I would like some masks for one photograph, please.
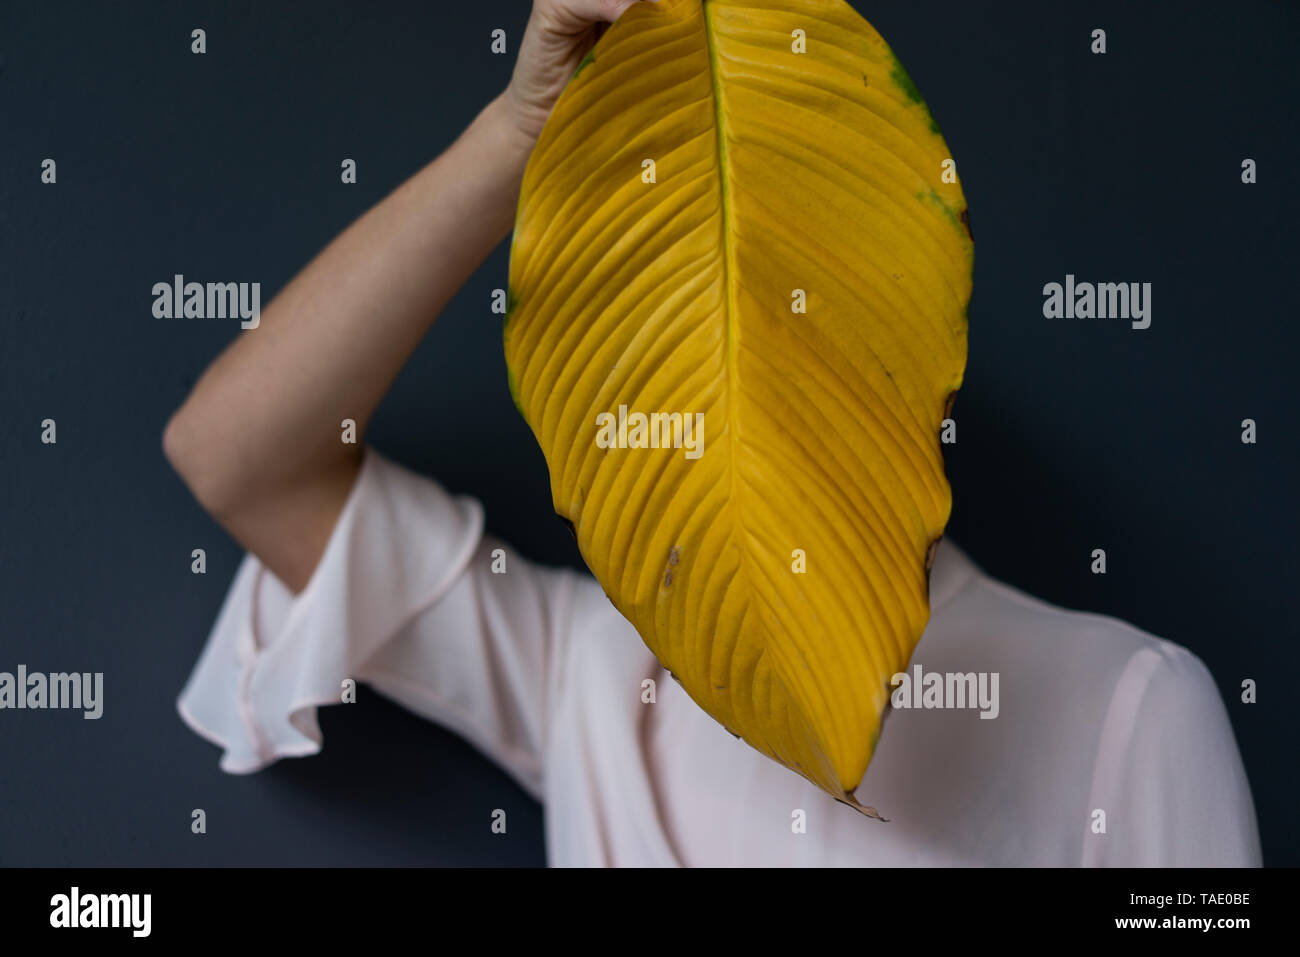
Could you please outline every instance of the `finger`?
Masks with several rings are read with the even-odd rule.
[[[574,27],[583,27],[599,22],[613,23],[628,8],[638,3],[657,2],[657,0],[555,0],[556,12],[566,15]]]

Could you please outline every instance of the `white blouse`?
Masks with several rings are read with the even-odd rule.
[[[890,820],[871,821],[758,752],[708,717],[668,675],[590,575],[534,565],[483,533],[483,508],[366,447],[363,466],[310,583],[296,597],[251,554],[245,557],[177,707],[189,726],[224,749],[220,767],[231,773],[251,773],[282,757],[315,754],[322,746],[316,708],[342,702],[344,679],[353,679],[460,734],[507,771],[545,806],[548,861],[555,866],[1260,865],[1261,853],[1249,787],[1220,694],[1203,663],[1189,651],[1109,617],[1053,607],[989,578],[950,540],[939,545],[931,580],[931,619],[907,670],[998,675],[996,718],[982,718],[978,708],[893,708],[857,797]]]

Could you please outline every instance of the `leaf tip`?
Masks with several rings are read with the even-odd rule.
[[[845,804],[853,808],[867,817],[883,823],[888,823],[890,819],[886,818],[874,807],[862,804],[856,800],[854,793],[850,791],[845,793],[843,798],[835,798],[840,803]]]

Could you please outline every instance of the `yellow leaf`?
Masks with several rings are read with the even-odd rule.
[[[928,620],[928,560],[952,509],[939,440],[940,423],[963,375],[973,252],[964,197],[951,172],[950,154],[910,79],[877,31],[840,0],[663,0],[635,6],[610,28],[564,91],[535,148],[524,178],[511,257],[505,346],[513,396],[546,455],[556,511],[571,522],[587,565],[657,658],[712,717],[756,748],[868,814],[854,795],[874,751],[894,674],[903,670]],[[638,429],[638,412],[659,434]],[[687,430],[702,413],[702,434]]]

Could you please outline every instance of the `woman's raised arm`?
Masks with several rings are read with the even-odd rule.
[[[487,105],[449,149],[340,234],[269,304],[256,328],[246,329],[209,367],[167,425],[163,439],[164,453],[203,506],[239,541],[295,592],[304,587],[320,558],[358,471],[364,430],[378,404],[445,304],[511,228],[526,159],[559,93],[597,37],[597,24],[614,19],[636,0],[536,0],[509,88]],[[356,421],[357,444],[341,442],[342,420]]]

